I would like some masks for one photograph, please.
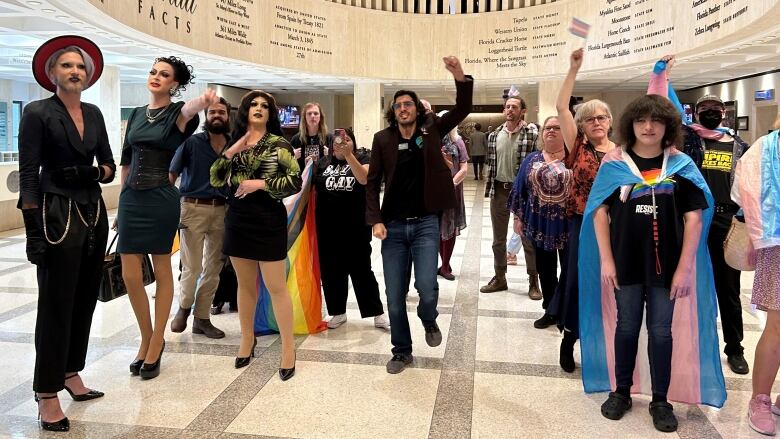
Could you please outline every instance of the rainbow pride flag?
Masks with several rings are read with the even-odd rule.
[[[298,193],[284,199],[284,203],[287,210],[288,235],[286,267],[287,275],[287,286],[293,305],[295,334],[309,334],[324,331],[326,327],[322,314],[321,282],[315,219],[316,198],[312,188],[313,170],[313,162],[309,160],[303,172],[302,188]],[[255,319],[255,334],[260,335],[278,333],[278,327],[273,311],[269,292],[263,281],[261,273],[258,269],[258,301]]]

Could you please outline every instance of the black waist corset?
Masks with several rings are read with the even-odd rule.
[[[170,164],[175,152],[161,149],[144,147],[135,147],[134,145],[130,171],[126,182],[132,189],[141,190],[146,190],[170,185],[168,176]]]

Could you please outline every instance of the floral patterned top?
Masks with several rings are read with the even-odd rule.
[[[571,170],[572,174],[571,196],[567,198],[566,210],[567,216],[583,215],[587,200],[600,165],[603,154],[598,152],[590,143],[586,141],[582,135],[578,135],[573,148],[565,162],[567,168]]]
[[[556,160],[547,163],[542,151],[535,151],[526,157],[518,173],[509,196],[507,206],[515,215],[521,219],[523,226],[523,235],[537,246],[547,251],[553,251],[565,248],[568,240],[568,220],[566,214],[566,206],[572,186],[571,181],[571,171],[567,169],[562,161]]]
[[[281,199],[296,193],[301,189],[302,181],[298,164],[294,157],[292,148],[288,142],[282,137],[266,133],[254,146],[236,154],[230,159],[222,155],[213,164],[210,171],[210,181],[213,187],[219,188],[227,185],[235,190],[243,180],[258,179],[265,179],[265,190],[273,199]]]

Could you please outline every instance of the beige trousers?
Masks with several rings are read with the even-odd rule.
[[[182,272],[180,283],[180,308],[191,308],[195,304],[194,317],[201,319],[209,319],[211,306],[219,281],[219,274],[224,263],[221,258],[224,235],[224,221],[226,209],[226,205],[216,206],[190,203],[182,201],[181,206],[181,223],[184,228],[180,232]]]

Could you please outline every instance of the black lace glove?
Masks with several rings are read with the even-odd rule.
[[[55,183],[62,185],[77,185],[94,181],[99,181],[102,176],[102,170],[98,167],[87,165],[77,165],[59,169],[52,173],[52,178]]]
[[[28,260],[32,263],[41,266],[45,263],[45,255],[47,248],[47,243],[44,234],[42,213],[40,208],[22,209],[27,240],[26,245],[26,251]]]

